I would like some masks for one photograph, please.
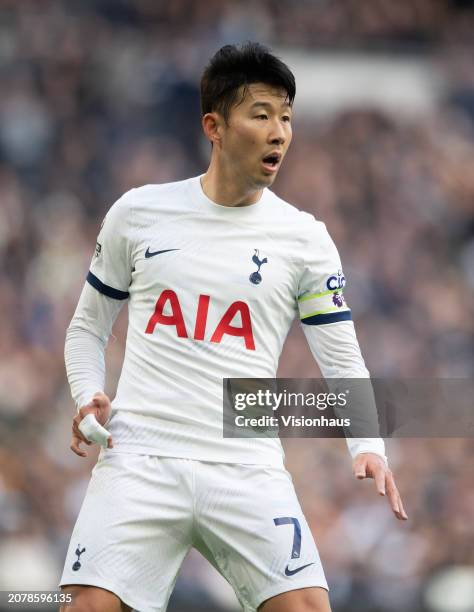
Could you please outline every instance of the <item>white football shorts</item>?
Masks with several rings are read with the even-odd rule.
[[[298,502],[290,475],[285,469],[255,465],[214,463],[178,458],[131,454],[105,450],[101,454],[95,467],[70,541],[60,585],[77,584],[97,586],[113,592],[125,603],[140,612],[165,612],[182,561],[192,546],[202,553],[231,584],[244,610],[253,612],[267,599],[283,592],[313,586],[327,588],[327,584],[314,540]]]

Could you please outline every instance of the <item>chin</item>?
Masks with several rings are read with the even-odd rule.
[[[261,187],[268,187],[273,184],[274,181],[277,175],[276,174],[268,175],[262,174],[264,175],[259,175],[261,176],[256,179],[256,183]]]

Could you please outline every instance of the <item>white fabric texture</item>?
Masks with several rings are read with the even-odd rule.
[[[299,504],[290,475],[285,469],[247,465],[209,463],[176,458],[107,452],[101,451],[72,535],[60,584],[88,584],[111,590],[124,602],[140,612],[165,612],[181,563],[192,546],[202,553],[231,584],[243,608],[248,612],[255,612],[260,604],[270,597],[289,590],[316,586],[327,588],[327,583],[313,536]]]
[[[352,378],[356,379],[369,378],[370,374],[365,365],[356,336],[354,325],[352,321],[342,321],[334,324],[315,326],[303,325],[304,333],[312,353],[320,368],[322,375],[329,379]],[[384,440],[380,438],[345,438],[351,455],[354,459],[360,453],[374,453],[380,456],[386,461]],[[376,406],[373,404],[366,407],[367,411],[376,414]]]
[[[274,378],[282,347],[294,317],[299,313],[308,338],[316,358],[328,376],[330,364],[339,360],[339,367],[360,377],[360,352],[355,338],[348,335],[350,311],[342,296],[344,280],[339,255],[324,225],[265,189],[259,203],[235,208],[216,205],[202,191],[199,177],[176,183],[151,185],[129,191],[109,210],[99,236],[88,279],[66,337],[66,366],[74,400],[79,406],[87,403],[95,392],[104,388],[104,349],[115,319],[128,296],[129,326],[123,367],[108,426],[117,452],[143,453],[210,461],[282,466],[283,452],[279,438],[222,438],[223,377]],[[351,452],[377,447],[382,455],[383,442],[351,441]],[[325,329],[343,334],[345,342],[327,343]],[[315,312],[300,304],[315,301]]]
[[[105,348],[115,320],[123,305],[122,301],[115,300],[100,293],[86,283],[81,294],[73,319],[66,333],[65,352],[65,361],[67,374],[72,396],[78,409],[91,401],[92,397],[96,392],[104,390],[105,376],[105,362],[104,358]]]

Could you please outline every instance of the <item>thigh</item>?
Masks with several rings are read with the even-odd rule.
[[[218,569],[231,584],[245,610],[255,610],[265,601],[282,593],[310,587],[321,587],[327,590],[327,584],[314,540],[297,498],[290,475],[285,469],[245,465],[217,464],[202,464],[196,483],[197,505],[196,509],[197,547],[207,558],[211,558]]]
[[[93,470],[92,477],[71,538],[60,585],[88,585],[111,591],[126,604],[143,612],[157,612],[165,610],[180,566],[191,545],[192,511],[189,464],[186,460],[120,453],[104,453]]]
[[[331,612],[327,590],[323,588],[310,587],[282,593],[267,600],[258,608],[259,612]]]
[[[64,593],[71,595],[72,599],[71,603],[61,605],[60,612],[73,612],[76,610],[87,610],[90,612],[132,612],[132,608],[123,603],[118,596],[111,592],[100,588],[83,585],[64,585],[61,590]]]

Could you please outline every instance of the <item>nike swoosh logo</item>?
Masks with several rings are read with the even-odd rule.
[[[153,252],[150,251],[148,247],[145,253],[145,258],[150,258],[160,254],[172,251],[181,250],[179,249],[171,249],[161,250]]]
[[[288,566],[285,568],[285,575],[288,576],[292,576],[306,568],[314,564],[315,563],[309,563],[293,570],[290,570]]]

